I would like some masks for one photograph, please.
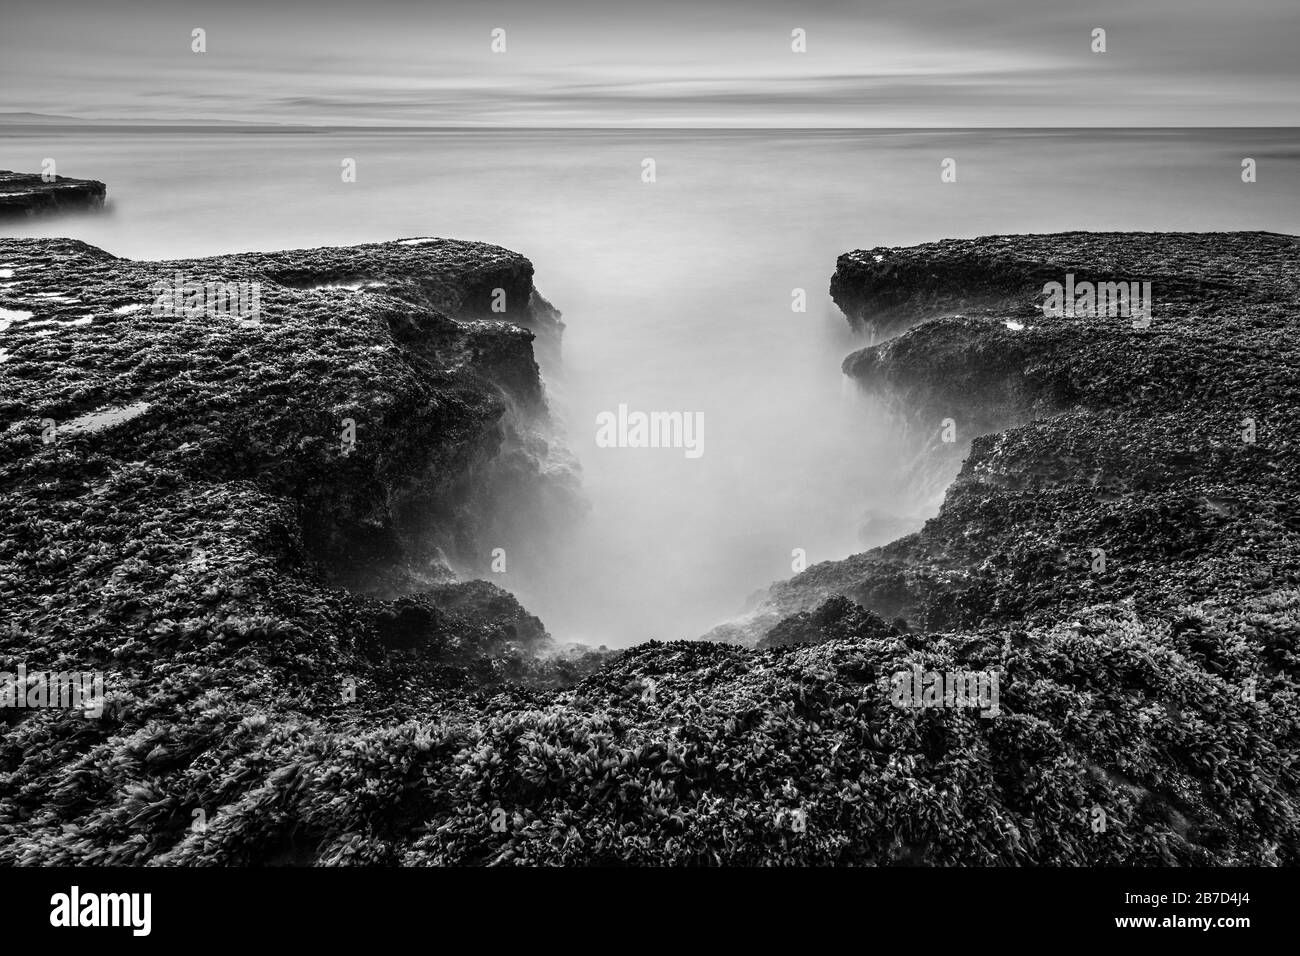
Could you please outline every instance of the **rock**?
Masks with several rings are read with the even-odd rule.
[[[1296,636],[1300,631],[1297,477],[1296,239],[1261,234],[1073,236],[942,243],[932,271],[924,248],[885,256],[923,289],[894,291],[856,259],[851,272],[898,312],[900,335],[860,359],[865,387],[907,391],[920,427],[957,400],[957,421],[1015,419],[978,437],[939,514],[918,533],[776,584],[736,640],[779,645],[761,649],[707,641],[651,642],[623,652],[530,654],[548,642],[537,620],[491,584],[446,582],[439,552],[481,549],[490,508],[538,482],[523,433],[546,434],[544,396],[530,371],[526,322],[483,317],[474,289],[523,288],[526,260],[493,247],[449,242],[185,262],[187,275],[263,282],[261,325],[151,314],[149,284],[177,264],[134,264],[69,240],[0,242],[0,262],[21,285],[4,293],[12,358],[0,365],[0,649],[7,667],[103,670],[107,689],[100,719],[51,708],[10,710],[0,746],[0,864],[765,865],[1296,865],[1300,836]],[[1150,329],[1086,320],[1035,322],[1022,306],[1025,279],[1109,255],[1114,269],[1166,276]],[[914,671],[998,675],[999,713],[896,705],[892,677]],[[908,318],[898,303],[966,300],[959,283],[1000,254],[1019,264],[976,292],[1012,296],[980,316]],[[338,278],[404,283],[400,292],[314,289],[316,261]],[[510,458],[501,498],[481,497],[503,455]],[[338,428],[341,415],[356,420],[356,447],[343,455]],[[205,832],[189,827],[196,808],[209,814]],[[35,326],[90,315],[84,325]]]
[[[578,478],[551,423],[528,325],[557,332],[554,309],[533,313],[532,265],[520,255],[485,244],[438,240],[164,262],[132,262],[74,240],[0,239],[0,603],[6,608],[0,670],[29,666],[102,672],[109,702],[98,722],[64,710],[4,711],[12,723],[0,764],[34,783],[62,774],[83,748],[112,753],[112,737],[160,720],[182,737],[241,712],[272,726],[282,719],[371,720],[378,713],[427,713],[441,701],[513,681],[548,686],[580,679],[587,663],[551,668],[537,656],[550,647],[545,629],[507,594],[484,582],[453,583],[453,570],[486,570],[505,522],[563,523],[579,507]],[[109,827],[95,838],[107,854],[142,859],[158,853],[160,833],[132,850]],[[8,786],[0,791],[0,830],[13,825],[30,801]],[[222,717],[200,717],[186,711],[195,694],[217,703]],[[178,277],[200,283],[193,300],[171,301]]]
[[[99,209],[105,204],[106,186],[102,182],[58,176],[47,183],[40,174],[29,174],[0,170],[0,220],[28,217],[53,213]]]
[[[900,614],[929,628],[963,627],[991,621],[1056,620],[1080,604],[1119,599],[1168,610],[1190,601],[1227,600],[1296,586],[1300,543],[1286,506],[1299,487],[1294,410],[1300,400],[1300,352],[1291,333],[1300,303],[1300,241],[1269,233],[1153,234],[1065,234],[938,242],[909,249],[879,249],[842,255],[832,288],[853,323],[898,333],[845,359],[844,373],[903,414],[939,455],[969,450],[938,514],[919,533],[840,562],[826,562],[774,586],[753,614],[763,623],[742,638],[752,642],[786,614],[809,610],[833,594],[843,595],[886,616]],[[1117,317],[1046,318],[1036,303],[1046,282],[1063,281],[1069,272],[1081,280],[1151,280],[1156,311],[1147,329]],[[936,438],[949,418],[963,441],[944,447]],[[947,308],[968,309],[974,295],[984,304],[980,315],[948,316]],[[1105,570],[1093,570],[1096,552],[1105,552]],[[1260,437],[1243,440],[1248,418]]]
[[[532,314],[532,265],[521,256],[484,244],[433,240],[153,263],[125,261],[73,240],[9,240],[0,245],[0,261],[11,279],[0,295],[6,321],[3,373],[13,385],[0,400],[0,420],[9,426],[3,440],[26,468],[75,470],[65,457],[44,454],[40,421],[53,421],[60,437],[54,450],[182,474],[192,487],[223,491],[251,482],[271,499],[291,503],[305,556],[337,584],[390,595],[451,579],[451,565],[483,573],[510,520],[537,522],[540,510],[562,521],[565,501],[578,509],[576,469],[552,429],[528,324],[551,328],[553,310]],[[135,408],[131,420],[90,433],[71,427],[80,417]],[[177,282],[196,282],[198,306],[169,309]],[[506,311],[496,314],[489,308],[498,288]]]
[[[812,611],[800,612],[780,622],[759,641],[757,646],[759,650],[798,644],[819,644],[830,640],[862,637],[885,638],[901,632],[877,616],[841,596],[829,599]]]

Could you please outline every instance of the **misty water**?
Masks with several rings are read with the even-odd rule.
[[[545,369],[552,400],[581,466],[591,515],[547,561],[512,561],[495,582],[513,590],[558,639],[621,646],[647,639],[693,638],[740,611],[752,592],[791,573],[792,549],[804,549],[809,563],[846,556],[918,524],[938,506],[936,498],[900,483],[903,452],[887,423],[844,382],[839,362],[859,345],[826,292],[838,254],[856,248],[995,234],[1073,230],[1265,230],[1300,233],[1300,201],[1279,166],[1300,161],[1300,134],[1284,130],[1163,131],[474,131],[382,133],[8,132],[0,142],[0,168],[38,172],[43,158],[56,158],[60,174],[106,181],[111,206],[105,214],[5,225],[0,235],[74,236],[121,256],[152,259],[440,236],[493,242],[532,259],[538,287],[565,315],[564,369]],[[691,460],[679,449],[597,448],[595,417],[622,404],[634,410],[703,413],[703,456]],[[1242,184],[1239,163],[1248,155],[1259,162],[1259,182]],[[957,159],[958,182],[941,184],[938,167],[945,156]],[[357,182],[342,182],[340,161],[357,160]],[[644,158],[656,161],[656,182],[641,182]],[[791,311],[796,287],[807,292],[807,312]]]

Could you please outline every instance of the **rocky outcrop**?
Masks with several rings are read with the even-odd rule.
[[[512,540],[508,521],[535,521],[542,504],[561,521],[566,500],[577,509],[576,474],[551,427],[528,325],[558,337],[558,322],[549,306],[535,312],[531,264],[521,256],[481,244],[431,240],[157,263],[133,263],[73,241],[11,240],[0,247],[0,262],[10,279],[2,293],[4,374],[12,385],[0,400],[0,415],[9,427],[3,438],[30,482],[77,461],[137,462],[181,476],[187,487],[226,490],[252,483],[271,500],[291,502],[303,549],[330,580],[350,588],[394,594],[454,577],[453,570],[487,572],[492,550]],[[111,425],[93,425],[94,417],[115,415],[134,409],[131,417]]]
[[[47,181],[39,174],[29,174],[0,170],[0,221],[54,213],[99,209],[105,204],[106,186],[102,182],[57,176]]]
[[[843,561],[824,562],[772,587],[747,615],[712,632],[713,639],[761,646],[818,645],[816,659],[904,644],[940,658],[959,647],[957,661],[1001,671],[1019,734],[1035,722],[1049,766],[1093,779],[1105,792],[1085,801],[1100,833],[1114,835],[1114,807],[1125,806],[1125,850],[1075,840],[1063,858],[1045,846],[1074,828],[1063,793],[1033,798],[1058,824],[1018,822],[1001,836],[1033,859],[1142,862],[1295,862],[1297,849],[1297,752],[1300,712],[1294,701],[1300,616],[1300,523],[1298,519],[1300,352],[1295,340],[1300,294],[1300,239],[1272,234],[1077,234],[1000,237],[844,255],[831,288],[853,324],[887,338],[846,358],[843,372],[923,434],[938,435],[946,422],[965,432],[969,452],[937,515],[917,533]],[[1154,301],[1150,322],[1112,315],[1045,316],[1043,285],[1076,281],[1151,281]],[[1007,812],[1023,790],[1008,778],[1000,791],[977,798],[978,811]],[[942,761],[981,749],[944,744],[929,759]],[[975,758],[997,777],[1006,767],[993,755]],[[938,862],[946,853],[931,843],[919,858]],[[1111,730],[1135,719],[1131,733],[1112,738]],[[1262,767],[1259,745],[1281,763]],[[966,863],[981,858],[972,848],[957,854]]]
[[[889,616],[901,615],[923,627],[965,626],[1042,611],[1050,620],[1092,600],[1137,600],[1165,607],[1211,597],[1236,598],[1244,581],[1261,575],[1283,590],[1296,582],[1278,571],[1297,542],[1284,503],[1297,489],[1294,455],[1297,351],[1292,340],[1300,277],[1295,238],[1266,234],[1071,234],[1053,236],[997,237],[843,255],[831,288],[854,322],[871,324],[879,308],[896,335],[847,357],[843,371],[863,389],[899,412],[939,455],[970,449],[938,515],[917,534],[848,560],[820,565],[772,588],[751,617],[759,621],[730,636],[751,642],[787,613],[809,609],[835,593]],[[1064,282],[1068,273],[1082,281],[1151,281],[1155,305],[1149,326],[1112,316],[1046,317],[1041,307],[1045,282]],[[1243,564],[1240,554],[1267,529],[1272,559]],[[985,303],[978,312],[927,317],[932,309],[970,304],[969,284]],[[940,439],[947,421],[959,440],[945,448]],[[898,303],[913,303],[920,312],[907,314]]]
[[[498,587],[455,578],[488,571],[494,547],[508,544],[511,521],[562,523],[580,508],[576,473],[552,428],[532,344],[536,334],[559,336],[558,315],[535,294],[529,261],[486,244],[431,240],[155,263],[124,260],[75,240],[0,240],[0,602],[5,608],[0,670],[102,672],[107,697],[100,720],[56,710],[5,709],[9,732],[0,751],[0,828],[61,816],[48,800],[53,779],[88,779],[82,770],[166,724],[168,762],[183,760],[200,708],[315,714],[328,721],[420,708],[443,693],[484,692],[508,679],[547,686],[557,678],[542,659],[551,642],[541,623]],[[107,850],[123,833],[105,823],[81,858],[148,858],[158,843]],[[73,815],[120,812],[94,783]],[[575,681],[587,663],[566,661],[560,671]]]
[[[107,688],[98,720],[47,707],[11,711],[0,751],[0,862],[214,864],[836,864],[1217,865],[1300,861],[1295,640],[1300,627],[1296,451],[1295,238],[1237,235],[1020,237],[894,251],[916,276],[931,255],[957,278],[998,250],[1019,263],[1013,296],[961,318],[898,319],[905,332],[849,361],[864,387],[904,393],[919,432],[953,417],[960,433],[1011,412],[1014,424],[977,436],[938,516],[917,533],[845,561],[817,564],[771,591],[761,650],[710,641],[650,643],[619,654],[541,655],[540,623],[491,585],[448,582],[389,596],[336,587],[358,565],[432,577],[439,551],[475,540],[485,518],[462,494],[507,454],[505,432],[542,421],[514,323],[467,318],[452,303],[470,301],[457,272],[487,258],[523,268],[511,253],[471,244],[432,244],[407,266],[436,275],[437,300],[270,279],[260,329],[132,313],[154,271],[75,243],[4,243],[4,268],[47,270],[42,290],[97,304],[80,326],[71,302],[39,306],[30,288],[2,301],[18,337],[4,377],[0,576],[6,666],[103,670]],[[1118,274],[1170,279],[1147,329],[1105,319],[1044,320],[1021,297],[1028,277],[1094,261]],[[999,712],[895,705],[892,675],[916,671],[999,675]],[[337,416],[356,420],[356,448],[341,454]],[[456,500],[427,526],[403,517]],[[962,294],[933,283],[923,302]]]

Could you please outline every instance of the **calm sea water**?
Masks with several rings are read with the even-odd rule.
[[[837,255],[849,249],[991,234],[1075,230],[1267,230],[1300,234],[1300,130],[835,131],[567,131],[268,134],[0,132],[0,168],[38,172],[43,157],[54,157],[61,175],[101,179],[109,185],[110,212],[4,227],[0,235],[75,236],[121,256],[151,259],[439,236],[487,241],[518,250],[536,264],[538,288],[562,310],[567,325],[564,380],[549,376],[592,502],[592,516],[563,554],[543,569],[512,566],[499,582],[517,592],[558,638],[619,646],[650,638],[694,637],[736,612],[753,590],[791,573],[791,551],[802,547],[811,563],[863,550],[857,528],[864,511],[912,509],[884,492],[897,454],[843,387],[838,362],[856,345],[826,293]],[[704,413],[704,456],[691,461],[678,450],[600,449],[594,441],[596,415],[624,403],[635,409]],[[1259,162],[1258,183],[1242,184],[1239,162],[1248,155]],[[945,156],[957,159],[957,183],[940,183],[939,164]],[[357,160],[357,182],[340,181],[343,158]],[[791,312],[794,288],[807,290],[807,313]],[[657,182],[641,182],[643,159],[655,159]],[[918,525],[925,508],[904,515]]]

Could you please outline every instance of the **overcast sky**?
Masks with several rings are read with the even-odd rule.
[[[382,125],[623,126],[881,126],[1300,125],[1300,0],[789,0],[602,0],[356,0],[118,0],[1,0],[0,5],[0,110],[108,118]],[[1107,29],[1107,53],[1090,52],[1092,28]],[[206,29],[207,53],[191,53],[191,29]],[[791,53],[791,29],[807,31],[807,53]],[[491,53],[491,30],[506,30],[506,53]]]

